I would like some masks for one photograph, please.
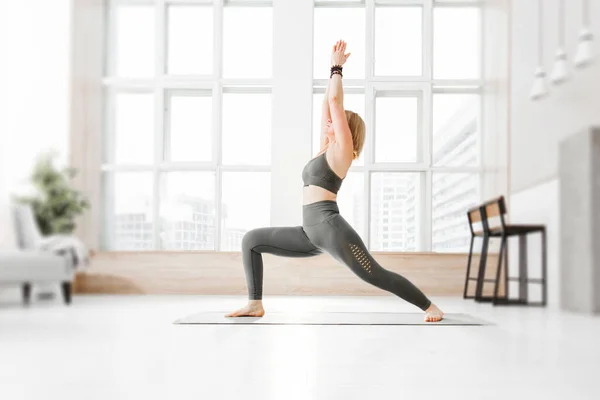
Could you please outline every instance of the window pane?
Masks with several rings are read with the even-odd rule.
[[[480,14],[478,8],[434,8],[434,79],[476,79],[480,77]]]
[[[271,158],[271,94],[242,94],[228,93],[223,95],[223,119],[222,123],[223,135],[223,164],[254,165],[269,165]]]
[[[336,42],[341,39],[347,42],[347,52],[352,53],[344,67],[343,78],[365,78],[364,66],[365,62],[365,8],[323,8],[319,7],[314,10],[315,19],[314,26],[314,79],[329,79],[331,63],[331,51]]]
[[[210,161],[212,158],[212,98],[209,93],[207,96],[185,95],[174,94],[170,100],[170,115],[169,119],[170,127],[170,157],[171,161]]]
[[[147,250],[154,249],[153,228],[152,195],[153,191],[152,174],[145,172],[106,174],[106,185],[105,198],[108,206],[107,211],[105,232],[106,246],[108,250]]]
[[[154,96],[150,93],[118,93],[115,97],[115,154],[114,161],[118,164],[145,164],[152,163],[154,156]]]
[[[320,151],[321,119],[322,105],[324,94],[322,93],[315,93],[313,97],[313,150],[312,154],[313,158]],[[344,94],[344,105],[345,109],[357,112],[363,120],[366,120],[365,115],[365,99],[364,94]],[[364,146],[363,151],[358,159],[353,162],[353,165],[364,165]]]
[[[241,239],[245,233],[252,229],[269,226],[270,222],[270,172],[224,172],[222,176],[222,220],[221,251],[241,251]]]
[[[434,165],[453,166],[472,166],[478,164],[479,116],[479,96],[472,94],[433,94],[433,161]]]
[[[272,8],[260,7],[225,7],[224,14],[223,59],[223,76],[227,78],[271,78],[273,57],[272,52],[273,31]]]
[[[364,219],[364,212],[365,208],[364,199],[364,178],[365,176],[363,172],[349,172],[345,178],[338,194],[337,201],[340,211],[340,213],[346,220],[357,232],[364,240],[365,228]]]
[[[415,251],[420,248],[420,234],[421,222],[419,217],[423,203],[420,199],[420,175],[416,173],[389,173],[372,173],[371,178],[371,250],[380,251]]]
[[[480,202],[479,183],[479,175],[463,173],[433,173],[432,178],[432,250],[440,252],[468,252],[471,235],[466,214],[466,210]]]
[[[215,179],[215,172],[171,172],[164,175],[162,199],[160,208],[161,224],[161,241],[164,249],[173,250],[181,249],[200,250],[214,250],[216,218],[215,195],[214,191]]]
[[[415,97],[376,97],[375,144],[375,162],[414,162],[418,161],[417,152],[418,128],[418,99]]]
[[[168,6],[168,74],[211,74],[213,59],[213,8],[198,6]]]
[[[420,76],[422,72],[422,7],[385,7],[376,9],[375,16],[375,75],[398,76]]]
[[[121,77],[142,78],[146,78],[154,76],[155,63],[154,64],[155,44],[155,31],[154,10],[154,6],[117,6],[116,11],[116,74]]]

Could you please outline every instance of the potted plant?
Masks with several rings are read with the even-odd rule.
[[[57,168],[53,160],[58,156],[55,152],[45,152],[38,157],[29,180],[38,193],[32,196],[25,196],[17,198],[18,202],[31,205],[39,228],[43,236],[62,234],[71,234],[75,228],[75,219],[90,207],[89,201],[82,193],[72,188],[71,181],[77,174],[77,170],[71,167]]]

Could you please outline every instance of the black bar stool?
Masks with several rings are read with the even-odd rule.
[[[472,234],[471,245],[467,268],[467,274],[463,298],[473,298],[479,302],[491,302],[495,305],[534,305],[545,306],[547,302],[547,248],[546,229],[544,225],[506,225],[504,217],[507,211],[504,197],[502,196],[471,209],[467,213]],[[542,248],[541,260],[542,264],[542,279],[533,279],[528,277],[527,253],[527,234],[541,232]],[[503,258],[507,256],[507,241],[510,236],[519,236],[519,264],[518,277],[508,277],[507,262],[503,263]],[[493,237],[501,238],[501,243],[498,261],[498,266],[495,279],[485,279],[485,274],[489,241]],[[483,241],[478,274],[475,278],[470,277],[473,243],[476,236],[482,237]],[[538,302],[529,302],[528,295],[528,283],[537,283],[542,285],[542,300]],[[509,281],[519,281],[519,295],[517,299],[511,299],[509,295]],[[494,282],[494,294],[490,296],[483,296],[483,285],[488,282]],[[467,297],[468,283],[471,279],[476,281],[475,296]],[[505,268],[504,275],[504,296],[498,296],[503,264]],[[476,222],[481,222],[483,230],[479,231],[474,230],[472,225]]]

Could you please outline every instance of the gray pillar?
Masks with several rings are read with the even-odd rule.
[[[560,144],[559,155],[560,197],[560,286],[561,308],[565,310],[589,313],[600,312],[600,127],[593,127],[569,137]]]

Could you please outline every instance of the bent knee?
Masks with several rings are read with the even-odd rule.
[[[263,235],[261,234],[262,228],[255,228],[245,233],[242,239],[242,249],[243,251],[247,250],[251,250],[257,246],[261,244],[261,239]]]

